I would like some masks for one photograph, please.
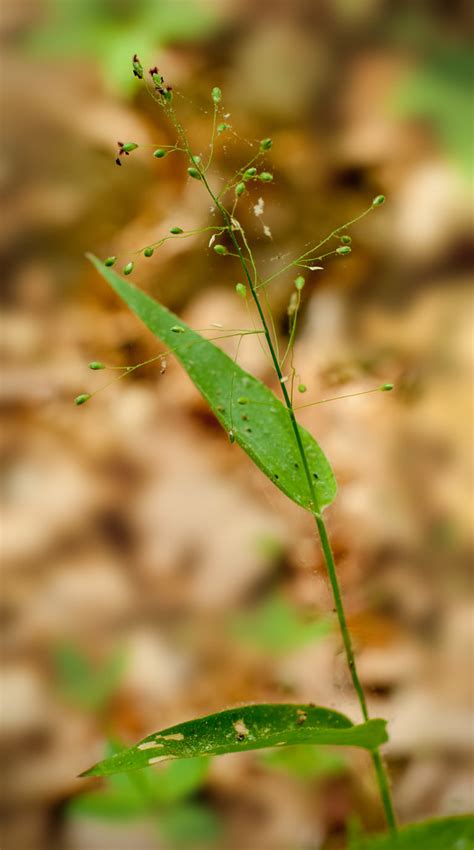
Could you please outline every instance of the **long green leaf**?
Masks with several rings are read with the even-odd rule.
[[[403,827],[396,836],[386,834],[358,840],[350,844],[351,850],[474,850],[474,817],[467,815],[412,824]]]
[[[122,278],[91,254],[87,256],[109,284],[145,324],[178,358],[226,431],[233,432],[236,441],[275,485],[294,501],[308,510],[313,510],[308,484],[296,445],[287,409],[264,384],[242,369],[220,349],[191,329],[175,315],[132,284]],[[300,426],[300,432],[317,495],[319,508],[329,505],[336,496],[336,482],[330,466],[321,449],[308,431]]]
[[[386,722],[378,718],[356,726],[344,715],[329,709],[310,705],[265,704],[243,706],[182,723],[149,736],[138,744],[99,763],[87,771],[81,776],[102,776],[144,767],[172,758],[187,758],[195,756],[213,755],[294,744],[316,744],[345,745],[373,749],[387,741]]]

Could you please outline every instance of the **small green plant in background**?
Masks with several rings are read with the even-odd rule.
[[[230,630],[235,639],[254,646],[266,653],[276,656],[290,652],[310,643],[323,639],[333,631],[333,625],[331,619],[327,617],[321,617],[309,620],[302,617],[297,607],[291,604],[281,594],[276,594],[266,599],[257,609],[233,617],[230,623]]]
[[[221,835],[221,824],[218,816],[210,806],[196,798],[205,785],[211,759],[198,757],[171,761],[158,772],[148,767],[138,773],[119,773],[109,777],[105,788],[84,794],[72,801],[68,812],[75,818],[126,822],[146,819],[154,825],[159,836],[170,846],[179,848],[188,846],[197,847],[214,843]],[[108,748],[110,758],[122,748],[110,742]]]
[[[350,227],[383,205],[385,198],[379,194],[360,215],[309,246],[266,278],[260,273],[246,233],[238,217],[239,204],[253,186],[264,187],[275,179],[265,160],[273,142],[267,137],[254,145],[250,159],[227,181],[218,183],[211,170],[215,148],[233,129],[225,120],[220,88],[212,89],[213,120],[210,144],[206,156],[195,152],[174,108],[174,93],[155,66],[147,77],[137,55],[133,56],[133,76],[141,80],[176,131],[176,144],[158,146],[152,155],[160,161],[171,155],[182,157],[189,176],[209,196],[217,222],[199,230],[186,231],[177,223],[166,235],[119,261],[124,275],[129,278],[142,258],[147,263],[166,242],[204,233],[210,249],[225,263],[231,260],[239,271],[232,283],[236,297],[247,303],[252,328],[195,330],[114,270],[120,258],[90,259],[104,279],[165,346],[165,351],[145,362],[158,362],[163,372],[171,354],[179,360],[225,430],[231,444],[238,443],[274,485],[314,518],[334,599],[335,612],[352,681],[360,707],[360,724],[332,709],[310,704],[270,704],[242,706],[186,722],[154,733],[132,747],[110,756],[85,772],[83,776],[115,776],[172,760],[191,759],[233,752],[302,745],[356,746],[366,749],[371,756],[388,830],[381,838],[360,838],[353,847],[387,849],[412,847],[415,834],[417,850],[468,850],[474,837],[473,818],[461,817],[398,829],[386,767],[379,748],[388,740],[384,719],[370,719],[347,624],[336,568],[323,513],[336,497],[336,482],[329,463],[313,436],[297,422],[297,411],[327,400],[306,400],[308,388],[294,361],[294,345],[308,277],[322,269],[321,262],[329,257],[339,261],[352,253]],[[253,624],[254,638],[263,643],[282,641],[285,648],[314,637],[328,626],[323,620],[312,626],[297,621],[295,613],[276,600]],[[281,398],[237,364],[240,347],[249,335],[257,338],[268,355],[280,388]],[[282,351],[269,304],[268,289],[273,280],[287,273],[291,277],[288,307],[288,337]],[[119,142],[116,163],[120,166],[141,147],[134,142]],[[213,343],[228,338],[237,339],[235,358],[231,358]],[[146,364],[118,367],[117,381]],[[394,385],[386,383],[365,392],[390,392]],[[95,393],[81,393],[75,401],[83,406]],[[275,636],[274,619],[284,623],[283,634]],[[260,197],[254,209],[258,218],[262,215],[264,202]],[[94,371],[106,367],[95,360],[89,366]],[[264,224],[264,235],[272,237]]]
[[[61,696],[68,702],[80,709],[98,714],[102,712],[113,697],[125,671],[126,659],[124,651],[119,648],[114,651],[99,665],[93,665],[87,655],[77,647],[74,643],[62,642],[53,647],[52,658],[55,674],[56,683]]]

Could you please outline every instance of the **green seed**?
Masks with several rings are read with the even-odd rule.
[[[199,165],[201,161],[201,156],[197,155],[193,155],[192,158],[193,162],[197,165]]]
[[[218,87],[214,87],[211,92],[212,100],[213,100],[215,104],[217,104],[221,101],[222,93],[220,88]]]
[[[217,126],[217,132],[219,135],[223,132],[228,129],[230,129],[230,125],[227,123],[223,122]]]
[[[106,367],[102,362],[98,361],[93,361],[88,364],[88,368],[92,370],[101,370],[106,368]]]
[[[167,151],[161,148],[155,150],[153,154],[154,157],[160,159],[160,158],[164,158],[167,155]]]
[[[172,327],[171,330],[174,333],[184,333],[186,329],[181,326],[176,325]]]
[[[138,148],[138,144],[134,143],[127,143],[122,146],[122,150],[127,153],[128,153]]]
[[[352,238],[348,235],[342,235],[340,238],[341,243],[345,245],[347,245],[351,244],[352,240]]]
[[[305,280],[303,276],[298,276],[294,281],[296,289],[300,292],[302,290],[305,284]]]
[[[236,187],[236,195],[239,196],[243,194],[245,190],[245,184],[244,182],[240,182]]]
[[[231,444],[233,444],[235,441],[235,435],[234,431],[230,430],[228,433],[228,437]]]
[[[305,384],[301,383],[298,386],[298,390],[300,393],[304,393],[307,391],[307,387]]]
[[[247,289],[245,285],[241,283],[237,283],[235,288],[236,292],[240,297],[245,298],[247,297]]]
[[[244,172],[243,177],[244,180],[249,179],[255,176],[257,172],[257,170],[255,167],[251,167]]]
[[[389,392],[393,390],[394,389],[394,385],[391,383],[385,383],[387,384],[383,384],[379,389],[383,392]]]
[[[237,399],[237,403],[241,405],[243,405],[248,404],[249,400],[247,397],[241,397]]]
[[[74,403],[78,406],[79,406],[85,403],[91,398],[91,394],[85,393],[79,395],[74,399]]]
[[[351,253],[351,249],[349,245],[344,245],[342,246],[341,246],[336,249],[336,253],[340,255],[346,255]]]
[[[271,173],[267,172],[263,172],[258,175],[259,179],[264,182],[270,182],[273,180],[273,176]]]
[[[214,246],[214,251],[218,254],[222,256],[226,255],[228,254],[228,250],[224,245],[218,244]]]
[[[372,202],[372,206],[380,206],[384,204],[385,200],[385,196],[383,195],[379,195],[374,198]]]
[[[183,233],[184,232],[182,228],[178,226],[173,226],[175,227],[170,228],[170,233],[174,235],[178,235]]]
[[[115,256],[110,256],[104,261],[104,265],[107,267],[110,267],[114,265],[117,259],[117,257]]]
[[[130,261],[131,262],[127,263],[123,269],[123,274],[128,275],[130,275],[132,272],[134,268],[134,263]]]
[[[146,247],[143,252],[144,256],[148,258],[153,256],[154,252],[154,248],[150,247]]]
[[[187,170],[190,177],[199,180],[201,179],[201,175],[197,168],[191,167],[189,167]]]
[[[268,150],[272,147],[273,143],[272,139],[270,138],[264,138],[260,143],[260,148],[263,152]]]

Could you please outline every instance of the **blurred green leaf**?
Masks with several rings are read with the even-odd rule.
[[[242,706],[179,724],[149,736],[138,744],[101,762],[84,772],[81,776],[101,776],[130,771],[156,764],[164,760],[206,755],[216,755],[293,744],[305,744],[309,743],[354,746],[373,750],[387,740],[386,721],[379,719],[356,725],[347,717],[330,709],[310,705],[286,704],[263,704]]]
[[[110,788],[84,794],[74,799],[68,807],[69,812],[74,816],[107,820],[127,820],[149,813],[149,805],[146,799],[141,798],[136,794],[126,791],[120,791]]]
[[[150,769],[150,785],[153,796],[161,805],[166,805],[179,802],[189,797],[202,787],[209,771],[210,759],[202,757],[191,758],[171,761],[161,767],[158,771]]]
[[[166,763],[158,769],[146,768],[138,773],[119,773],[108,776],[105,787],[77,797],[70,803],[69,809],[73,816],[111,820],[133,819],[140,816],[154,814],[159,810],[166,809],[191,798],[204,784],[211,759],[198,757]],[[117,755],[127,749],[111,739],[106,748],[108,758]]]
[[[347,762],[344,757],[324,747],[308,746],[299,746],[276,749],[263,753],[261,757],[263,762],[270,767],[282,771],[302,780],[309,780],[339,775],[347,769]]]
[[[473,167],[472,144],[472,82],[474,74],[473,54],[471,49],[460,46],[454,50],[445,48],[434,50],[416,70],[407,77],[394,94],[393,105],[398,114],[429,122],[443,145],[467,175],[472,174]]]
[[[280,595],[275,595],[263,603],[258,610],[236,616],[231,622],[232,633],[240,640],[254,644],[267,652],[277,654],[289,652],[309,643],[323,639],[332,632],[332,620],[327,617],[322,617],[316,620],[307,620],[302,616],[297,607]]]
[[[123,650],[119,649],[112,653],[106,661],[98,667],[93,666],[85,654],[80,651],[76,645],[67,642],[56,645],[53,649],[53,658],[56,674],[57,684],[64,697],[80,708],[98,712],[103,707],[115,692],[124,672],[126,660]]]
[[[411,824],[401,828],[397,836],[387,834],[353,840],[350,845],[350,850],[474,850],[474,817],[468,815]]]
[[[202,804],[192,803],[187,803],[174,806],[161,814],[159,820],[159,831],[172,846],[197,848],[212,844],[220,837],[222,830],[220,819],[211,808]]]
[[[101,66],[107,82],[114,88],[127,92],[135,91],[136,83],[131,70],[131,57],[135,52],[142,56],[144,61],[153,64],[160,49],[175,42],[196,40],[211,34],[215,29],[221,16],[218,5],[197,0],[101,0],[49,0],[46,20],[30,34],[26,46],[31,52],[56,57],[79,55],[95,60]]]

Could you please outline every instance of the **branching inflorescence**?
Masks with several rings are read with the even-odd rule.
[[[301,471],[307,488],[306,505],[314,516],[327,568],[347,661],[364,722],[371,723],[365,696],[358,674],[352,643],[347,624],[333,555],[326,530],[318,488],[318,475],[312,467],[302,430],[296,419],[295,410],[334,399],[318,400],[294,406],[295,389],[304,394],[308,387],[299,379],[294,359],[294,349],[305,279],[301,272],[312,273],[322,269],[321,262],[329,257],[337,259],[351,254],[350,227],[384,203],[384,197],[378,194],[366,210],[322,239],[313,242],[302,252],[267,277],[261,277],[246,233],[237,216],[239,202],[246,194],[250,183],[272,183],[273,173],[265,167],[264,159],[273,146],[270,138],[261,139],[249,160],[230,177],[218,191],[214,188],[210,173],[218,139],[232,130],[221,107],[222,96],[219,87],[212,88],[213,119],[208,154],[203,157],[194,153],[186,132],[175,111],[172,88],[155,67],[151,69],[146,84],[149,92],[176,130],[175,145],[161,145],[154,150],[153,155],[159,161],[174,153],[185,156],[188,176],[203,186],[221,220],[219,224],[186,231],[177,225],[155,242],[134,252],[134,258],[127,257],[122,269],[124,276],[132,274],[138,257],[149,259],[168,241],[185,239],[200,234],[210,237],[208,244],[222,258],[232,257],[238,261],[243,281],[234,284],[237,297],[241,297],[247,304],[253,321],[257,319],[258,325],[248,329],[201,329],[201,333],[212,332],[206,342],[234,337],[238,340],[236,358],[243,337],[255,334],[264,344],[279,382],[294,452],[293,466]],[[267,295],[268,288],[273,281],[288,272],[295,274],[288,305],[288,337],[283,352],[279,351],[279,342]],[[228,388],[230,399],[215,407],[232,442],[239,436],[235,421],[239,405],[257,409],[256,424],[258,428],[258,406],[268,402],[245,396],[235,397],[234,374]],[[186,328],[179,324],[169,327],[168,339],[175,333],[177,343],[142,363],[131,366],[107,367],[119,370],[117,380],[148,364],[159,361],[161,372],[165,370],[168,357],[173,354],[183,357],[183,346],[197,345],[194,331],[192,342],[186,342]],[[397,828],[386,770],[377,745],[369,746],[388,826],[395,833]],[[117,165],[141,146],[134,142],[118,142]],[[136,54],[133,58],[133,74],[140,80],[146,80],[143,68]],[[106,272],[118,263],[119,257],[109,256],[102,265]],[[83,393],[76,398],[76,404],[83,405],[95,393]],[[363,392],[388,391],[394,388],[391,382]],[[105,369],[105,364],[95,360],[88,365],[94,371]],[[297,725],[304,725],[306,713],[301,709]],[[239,419],[249,419],[245,414]]]

